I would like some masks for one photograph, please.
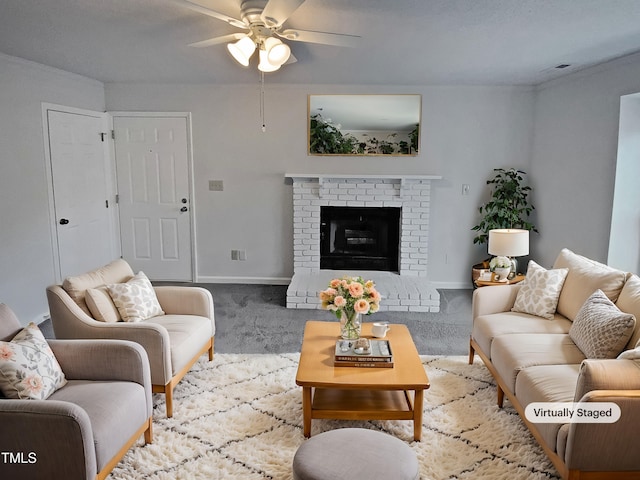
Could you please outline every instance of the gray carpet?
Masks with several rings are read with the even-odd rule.
[[[337,321],[335,316],[330,312],[323,310],[286,309],[286,286],[258,285],[203,284],[213,295],[215,306],[216,330],[215,351],[222,353],[299,353],[305,322],[311,319],[316,320]],[[364,317],[364,321],[385,321],[407,324],[420,355],[463,355],[467,353],[471,328],[471,303],[472,289],[466,290],[439,290],[441,297],[441,311],[437,313],[380,312]]]
[[[211,292],[214,300],[216,326],[215,351],[219,353],[247,354],[252,353],[299,353],[305,322],[309,320],[337,321],[332,313],[322,310],[289,309],[285,308],[287,286],[275,285],[215,284],[198,284]],[[467,353],[471,326],[471,302],[472,290],[439,290],[441,301],[440,313],[380,312],[364,317],[365,321],[385,321],[407,324],[420,355],[463,355]],[[39,325],[47,339],[54,337],[49,320]]]

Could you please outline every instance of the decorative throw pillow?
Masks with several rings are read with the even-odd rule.
[[[613,302],[600,290],[596,290],[587,300],[580,309],[569,331],[569,336],[588,359],[611,359],[616,357],[625,347],[635,328],[636,318],[631,314],[621,312]]]
[[[517,312],[526,313],[553,320],[561,290],[568,272],[567,268],[548,270],[542,267],[532,260],[530,260],[528,266],[526,277],[517,295],[512,311]]]
[[[100,321],[111,323],[120,321],[121,317],[112,299],[106,286],[103,286],[98,288],[87,289],[85,293],[85,301],[94,319]]]
[[[624,351],[618,355],[617,359],[623,359],[640,360],[640,347],[636,347],[636,348]]]
[[[151,283],[144,273],[141,271],[127,282],[119,284],[111,284],[106,286],[112,299],[118,310],[123,320],[127,322],[138,322],[151,317],[164,314]]]
[[[53,392],[62,387],[67,383],[65,376],[50,347],[37,325],[32,322],[18,333],[10,342],[0,342],[0,389],[5,397],[13,399],[26,399],[43,400],[49,397]]]

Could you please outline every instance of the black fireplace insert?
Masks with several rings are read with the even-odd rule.
[[[387,207],[321,207],[320,246],[320,269],[348,270],[353,269],[398,272],[399,254],[400,218],[400,208]]]

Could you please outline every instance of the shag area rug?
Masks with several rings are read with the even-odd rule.
[[[112,480],[121,479],[202,479],[283,480],[292,479],[292,460],[298,447],[303,443],[301,389],[295,382],[299,354],[255,355],[216,354],[213,362],[201,359],[174,390],[174,417],[169,419],[165,416],[164,395],[154,395],[153,444],[144,446],[142,440],[130,450],[108,478]],[[441,479],[559,479],[558,474],[507,401],[503,410],[495,405],[496,389],[491,376],[480,360],[469,366],[465,356],[421,356],[432,386],[425,393],[422,442],[414,442],[412,421],[360,421],[312,420],[312,435],[336,428],[351,427],[369,428],[389,433],[406,442],[416,453],[419,460],[422,480]],[[349,466],[349,453],[345,451],[344,458],[335,458]]]

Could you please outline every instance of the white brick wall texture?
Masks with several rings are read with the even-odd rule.
[[[431,179],[392,178],[394,179],[368,178],[351,178],[293,179],[294,280],[297,274],[310,275],[320,271],[320,206],[384,207],[401,207],[400,250],[399,276],[419,277],[423,286],[428,274],[428,250]],[[381,306],[381,310],[418,311],[439,311],[439,296],[436,290],[426,287],[427,291],[422,295],[417,294],[412,298],[408,297],[388,298]],[[287,295],[287,306],[294,308],[318,308],[317,292],[305,292],[295,291]]]

